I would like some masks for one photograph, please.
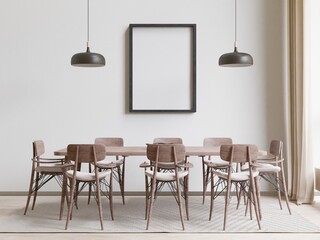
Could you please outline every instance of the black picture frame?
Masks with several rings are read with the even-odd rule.
[[[129,24],[129,112],[196,112],[196,24]]]

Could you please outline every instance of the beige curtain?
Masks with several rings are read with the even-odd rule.
[[[308,153],[308,125],[308,74],[307,67],[308,59],[306,56],[307,52],[306,43],[306,30],[307,30],[304,19],[304,8],[307,4],[307,0],[289,0],[288,4],[289,14],[289,39],[289,78],[288,76],[289,84],[289,130],[290,147],[289,152],[289,169],[291,169],[288,174],[289,186],[289,190],[292,200],[296,200],[298,204],[306,203],[310,203],[313,201],[314,193],[313,162]]]

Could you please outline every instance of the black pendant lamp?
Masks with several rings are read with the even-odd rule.
[[[90,52],[89,43],[89,0],[87,0],[87,47],[86,52],[84,52],[78,53],[72,56],[71,60],[71,64],[72,66],[85,67],[101,67],[105,66],[105,60],[104,56],[98,53],[96,53]]]
[[[244,67],[253,65],[253,59],[251,55],[247,53],[239,52],[238,53],[237,46],[237,0],[235,0],[235,35],[234,48],[234,52],[223,54],[219,59],[219,66],[224,67]]]

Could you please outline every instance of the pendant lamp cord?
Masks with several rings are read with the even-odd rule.
[[[235,38],[234,47],[237,48],[237,0],[235,0],[235,20],[234,18],[235,22]]]
[[[87,49],[89,46],[89,0],[87,0]]]

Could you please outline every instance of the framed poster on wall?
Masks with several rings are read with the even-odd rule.
[[[129,112],[196,112],[196,24],[129,24]]]

